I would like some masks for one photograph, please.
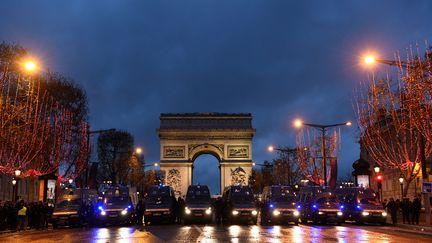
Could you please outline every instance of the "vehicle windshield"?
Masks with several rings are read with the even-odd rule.
[[[195,188],[190,188],[187,193],[186,200],[186,202],[209,202],[210,200],[210,193],[207,187],[193,187]]]
[[[252,191],[249,187],[236,187],[232,189],[231,193],[231,197],[233,201],[252,202],[254,201],[254,197]]]
[[[272,199],[277,202],[284,202],[291,203],[296,201],[296,199],[294,195],[292,193],[289,187],[273,187],[272,190]]]
[[[105,199],[105,203],[110,206],[113,205],[124,205],[129,203],[129,198],[123,197],[108,197]]]
[[[169,187],[153,187],[155,188],[150,188],[147,201],[153,203],[160,200],[165,200],[170,198],[170,191]]]
[[[60,202],[56,204],[56,208],[61,208],[75,206],[80,206],[81,202],[81,200],[79,199],[74,199],[72,200],[65,200]]]
[[[359,203],[362,204],[377,205],[381,205],[379,201],[378,201],[376,197],[374,197],[371,195],[363,195],[359,197]]]
[[[323,196],[325,197],[321,197],[316,200],[317,203],[322,205],[325,204],[335,203],[339,203],[339,199],[335,196]]]

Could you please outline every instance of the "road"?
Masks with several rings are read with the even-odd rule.
[[[384,242],[388,243],[393,242],[397,243],[410,242],[420,243],[421,242],[432,242],[432,236],[402,232],[397,231],[396,228],[388,226],[357,226],[353,225],[333,226],[314,226],[310,225],[290,226],[239,226],[235,225],[231,226],[199,225],[182,226],[178,225],[155,225],[157,226],[139,227],[118,227],[98,228],[52,229],[41,231],[32,230],[24,232],[11,233],[0,235],[0,242],[59,242],[63,243],[70,242],[78,242],[82,243],[87,242],[345,242]]]

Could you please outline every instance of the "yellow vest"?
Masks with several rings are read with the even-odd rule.
[[[27,208],[24,206],[18,211],[18,216],[26,216],[26,212]]]

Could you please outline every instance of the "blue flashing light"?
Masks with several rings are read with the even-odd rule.
[[[316,204],[314,204],[311,206],[315,209],[317,209],[318,208]]]
[[[344,209],[345,206],[344,205],[340,205],[340,209]]]
[[[297,209],[301,209],[301,205],[297,205]]]
[[[103,209],[103,207],[102,206],[98,206],[98,208],[101,212]]]
[[[269,205],[270,208],[274,208],[274,205],[272,204]]]
[[[361,209],[361,206],[359,205],[356,206],[357,209]]]
[[[129,210],[131,207],[131,205],[128,205]]]

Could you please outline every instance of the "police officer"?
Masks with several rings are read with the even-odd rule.
[[[411,219],[411,223],[414,224],[419,224],[419,216],[421,208],[421,203],[420,199],[416,196],[413,201],[411,205],[411,211],[410,209]]]
[[[397,207],[396,203],[393,198],[390,198],[389,202],[387,203],[386,207],[391,216],[392,224],[397,224],[397,219],[398,205]]]
[[[407,223],[410,224],[410,213],[411,203],[408,198],[404,198],[400,204],[400,207],[402,212],[403,224]]]

